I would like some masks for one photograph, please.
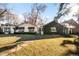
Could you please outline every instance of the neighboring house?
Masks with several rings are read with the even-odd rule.
[[[12,35],[14,32],[15,25],[6,23],[7,24],[1,24],[1,28],[3,33],[7,34],[11,33]]]
[[[79,33],[79,24],[75,21],[73,19],[69,19],[71,20],[65,21],[63,22],[62,25],[68,28],[69,28],[70,32],[71,33],[75,34]]]
[[[44,33],[50,33],[55,34],[53,33],[60,34],[66,34],[79,33],[79,24],[77,24],[73,19],[69,19],[71,20],[66,21],[61,24],[55,21],[53,21],[43,26],[43,29]]]
[[[1,24],[0,27],[0,33],[4,32],[2,33],[6,34],[10,34],[13,33],[11,34],[16,33],[34,33],[38,32],[37,27],[33,25],[28,23],[29,22],[26,22],[22,23],[16,26],[16,25],[5,23],[7,24]]]
[[[45,34],[51,34],[49,33],[54,34],[63,34],[64,33],[64,29],[68,29],[67,28],[60,24],[54,21],[51,22],[43,26],[43,30]]]
[[[15,28],[15,32],[19,32],[17,33],[22,32],[29,32],[34,33],[38,31],[36,26],[33,25],[28,23],[29,22],[25,22],[20,24]]]

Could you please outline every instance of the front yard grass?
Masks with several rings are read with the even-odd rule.
[[[18,39],[18,37],[14,36],[8,36],[4,37],[0,37],[0,48],[7,46],[10,44],[11,44],[17,41]]]
[[[69,38],[60,37],[56,38],[45,39],[39,40],[35,40],[30,44],[28,46],[24,47],[20,50],[13,53],[9,54],[9,56],[61,56],[66,55],[71,49],[71,51],[75,51],[75,49],[76,49],[74,45],[67,45],[67,47],[61,46],[61,44],[63,41],[64,40],[69,40],[73,41],[75,39],[73,38]]]

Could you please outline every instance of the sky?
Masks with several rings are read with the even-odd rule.
[[[27,13],[31,11],[32,3],[10,3],[6,6],[9,8],[12,10],[13,10],[14,13],[18,15],[21,19],[23,19],[22,15],[24,12],[28,12]],[[53,20],[53,19],[57,14],[58,8],[58,4],[53,3],[49,3],[45,5],[47,5],[46,11],[45,9],[45,12],[42,13],[42,17],[47,18],[49,19],[46,21],[47,23]]]
[[[70,12],[69,10],[68,14],[63,15],[60,19],[57,20],[61,22],[60,23],[64,21],[66,21],[72,19],[77,22],[78,22],[78,16],[75,16],[79,14],[79,3],[71,3],[67,5],[66,4],[66,8],[70,8]],[[64,10],[63,9],[63,11],[64,11]]]

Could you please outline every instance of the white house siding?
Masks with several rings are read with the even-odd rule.
[[[7,33],[11,32],[9,33],[14,33],[14,26],[6,26],[5,25],[1,26],[2,29],[4,33],[8,32]],[[8,31],[4,28],[9,28],[11,30]]]
[[[14,32],[14,29],[12,28],[15,28],[11,26],[10,31],[11,29],[11,34],[15,33]]]
[[[34,27],[34,32],[37,32],[38,31],[36,27],[34,25],[28,24],[22,24],[17,27],[24,27],[24,32],[29,32],[28,26],[29,27]]]

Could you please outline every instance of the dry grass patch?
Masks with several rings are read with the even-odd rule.
[[[12,43],[16,42],[19,38],[15,36],[11,36],[13,37],[0,37],[0,48]]]
[[[75,39],[73,38],[65,38],[61,37],[59,38],[54,38],[48,39],[36,40],[27,46],[22,48],[22,49],[16,52],[10,54],[8,55],[15,56],[58,56],[65,55],[69,49],[75,51],[75,46],[71,45],[68,45],[68,47],[65,47],[61,46],[61,44],[63,41],[64,40],[69,40],[73,41]]]

